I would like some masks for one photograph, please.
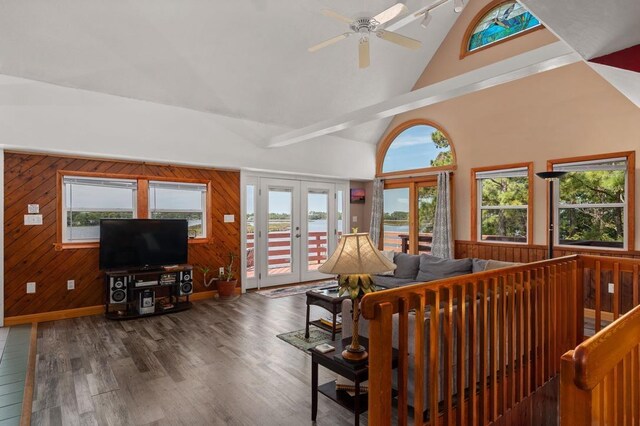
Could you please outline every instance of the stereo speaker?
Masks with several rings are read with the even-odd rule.
[[[127,303],[127,289],[129,282],[129,277],[125,276],[119,276],[117,277],[110,277],[109,293],[109,297],[110,303]]]
[[[185,270],[180,272],[179,281],[180,279],[179,292],[179,296],[189,295],[193,293],[193,281],[192,270]]]

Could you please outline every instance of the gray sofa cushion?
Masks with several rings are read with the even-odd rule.
[[[397,253],[394,258],[394,262],[397,266],[397,267],[394,273],[394,278],[399,278],[410,279],[414,281],[419,270],[420,262],[420,257],[416,255],[412,255],[404,253]]]
[[[484,271],[487,264],[488,260],[476,258],[472,258],[472,273],[475,273]]]
[[[376,286],[383,287],[387,289],[400,287],[401,286],[416,282],[414,278],[397,278],[392,276],[380,275],[372,275],[372,280]]]
[[[420,282],[424,282],[471,273],[472,269],[472,261],[470,258],[460,259],[445,259],[423,254],[420,256],[419,271],[416,277],[416,281]]]

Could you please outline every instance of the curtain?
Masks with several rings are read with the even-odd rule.
[[[453,258],[454,254],[453,249],[452,221],[450,204],[450,185],[449,172],[439,172],[437,179],[437,198],[434,225],[432,247],[432,255],[443,258]]]
[[[373,183],[372,208],[371,218],[369,232],[371,239],[376,247],[379,247],[380,237],[380,231],[382,222],[384,203],[384,181],[381,179],[375,179]]]

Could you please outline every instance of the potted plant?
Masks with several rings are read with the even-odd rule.
[[[217,282],[217,286],[218,294],[221,299],[233,297],[235,289],[237,283],[237,279],[233,279],[235,275],[233,271],[233,266],[235,258],[235,254],[229,253],[230,261],[228,265],[224,267],[224,272],[218,278]]]
[[[207,276],[211,269],[209,266],[203,266],[199,267],[199,269],[203,274],[203,283],[206,288],[210,287],[213,283],[215,281],[219,278],[216,277],[212,277],[208,279]]]

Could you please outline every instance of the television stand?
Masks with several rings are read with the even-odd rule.
[[[169,268],[155,268],[151,270],[122,270],[105,272],[105,316],[110,319],[119,320],[124,320],[183,311],[193,306],[189,299],[193,291],[193,267],[189,265],[173,265]]]

